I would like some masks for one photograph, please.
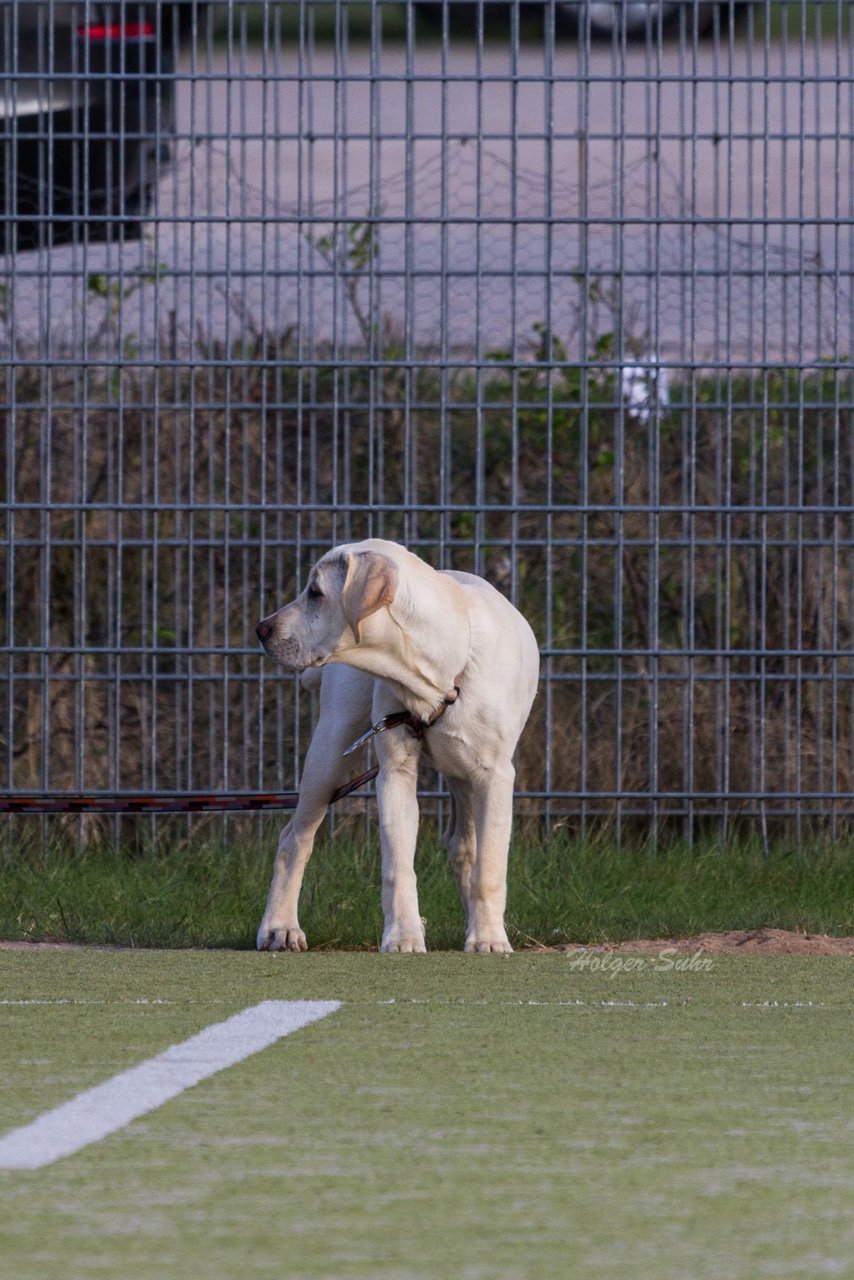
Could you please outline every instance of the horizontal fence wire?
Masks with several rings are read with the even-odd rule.
[[[295,794],[316,706],[297,681],[276,671],[255,644],[254,623],[299,591],[314,560],[333,544],[373,535],[401,540],[435,566],[481,572],[524,611],[541,642],[541,691],[517,756],[517,812],[584,831],[605,825],[615,833],[778,831],[793,839],[847,830],[854,815],[854,32],[848,0],[764,0],[603,5],[392,0],[241,3],[34,0],[0,7],[0,378],[4,418],[0,475],[0,787],[5,805],[145,802]],[[426,771],[422,803],[440,814],[443,786]]]

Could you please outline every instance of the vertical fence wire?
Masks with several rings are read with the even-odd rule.
[[[585,831],[605,822],[615,834],[755,830],[763,836],[847,830],[854,807],[854,387],[854,25],[845,0],[758,0],[636,6],[393,0],[206,4],[38,0],[1,7],[0,18],[0,346],[4,437],[0,481],[0,788],[9,791],[296,787],[313,714],[312,698],[269,667],[254,645],[254,621],[298,591],[313,560],[332,543],[375,535],[401,539],[434,564],[482,573],[529,615],[542,646],[542,692],[518,755],[519,810]],[[423,792],[441,808],[441,779],[425,772]]]

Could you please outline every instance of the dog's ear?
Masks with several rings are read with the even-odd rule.
[[[342,605],[346,620],[354,634],[357,645],[360,641],[360,623],[372,614],[393,603],[397,582],[397,571],[395,565],[386,557],[373,551],[347,555],[347,571],[342,593]]]

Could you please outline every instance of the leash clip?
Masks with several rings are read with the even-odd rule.
[[[366,744],[379,734],[402,724],[410,724],[413,719],[409,711],[401,711],[388,714],[373,725],[347,748],[342,754],[342,758],[353,753]]]
[[[437,712],[428,720],[420,720],[407,710],[390,713],[383,717],[365,732],[342,753],[342,758],[351,754],[366,744],[379,734],[393,728],[404,726],[409,734],[418,740],[422,740],[427,729],[431,727],[457,699],[460,691],[460,675],[454,682],[452,693],[447,695]]]

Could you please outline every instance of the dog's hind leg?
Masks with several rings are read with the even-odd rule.
[[[307,950],[307,941],[298,919],[298,902],[306,865],[311,855],[316,834],[325,816],[333,793],[353,772],[352,758],[342,759],[343,752],[370,724],[373,677],[351,668],[335,665],[324,668],[321,691],[320,714],[304,763],[297,806],[293,818],[280,834],[270,890],[264,915],[258,931],[256,945],[259,950]]]
[[[477,841],[474,815],[472,810],[470,788],[463,781],[447,779],[451,800],[451,814],[444,838],[462,904],[468,914],[471,900],[471,885],[477,851]]]
[[[512,948],[506,934],[504,922],[508,854],[512,827],[514,769],[510,760],[496,764],[473,791],[473,813],[477,837],[477,853],[470,884],[470,896],[465,950],[480,952],[510,952]]]

